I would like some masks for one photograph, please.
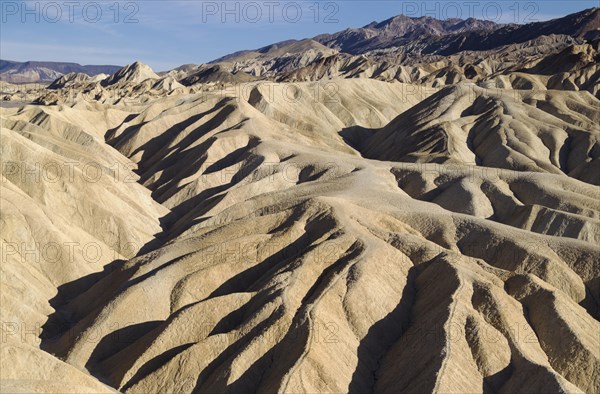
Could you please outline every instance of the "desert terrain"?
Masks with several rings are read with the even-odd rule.
[[[161,73],[138,61],[109,74],[64,73],[42,87],[2,83],[1,134],[1,307],[0,390],[4,393],[431,393],[600,393],[600,8],[552,21],[516,26],[475,21],[437,21],[399,17],[358,29],[236,53],[207,64],[184,66]]]

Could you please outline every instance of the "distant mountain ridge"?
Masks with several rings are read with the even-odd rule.
[[[12,83],[21,83],[50,82],[55,80],[68,73],[81,73],[93,76],[100,74],[113,74],[122,68],[121,66],[109,65],[82,65],[75,63],[35,61],[19,62],[7,60],[0,60],[0,80]]]
[[[324,34],[301,40],[285,40],[252,50],[243,50],[226,55],[204,65],[187,65],[171,70],[176,80],[186,85],[202,82],[228,82],[270,78],[278,80],[318,80],[309,74],[324,76],[343,75],[349,76],[364,73],[376,77],[385,73],[398,75],[380,79],[396,79],[410,82],[422,77],[423,70],[391,70],[395,66],[417,66],[437,61],[443,57],[472,52],[469,59],[461,62],[479,64],[485,61],[486,51],[517,45],[541,45],[538,51],[544,52],[544,46],[555,45],[558,52],[569,46],[600,38],[600,8],[596,7],[553,20],[526,24],[501,24],[490,21],[471,18],[439,20],[431,17],[410,17],[403,15],[395,16],[380,22],[372,22],[360,28],[352,28],[331,34]],[[19,62],[0,60],[0,80],[13,83],[52,82],[69,73],[85,74],[93,77],[100,74],[116,74],[122,67],[109,65],[94,65],[84,66],[74,63],[40,62],[35,61]],[[406,71],[416,75],[408,77],[401,75]],[[474,68],[471,73],[480,74]]]
[[[498,24],[494,22],[470,18],[465,20],[457,19],[440,20],[430,17],[413,18],[402,15],[393,17],[379,23],[374,22],[358,29],[347,29],[338,33],[318,35],[312,39],[324,45],[351,54],[362,54],[370,51],[398,47],[406,47],[424,54],[450,55],[465,50],[487,50],[506,45],[521,43],[545,35],[568,35],[576,38],[591,39],[600,37],[600,8],[592,8],[560,18],[543,22],[536,22],[523,25],[517,24]]]
[[[531,61],[554,49],[557,53],[572,45],[592,42],[600,38],[600,8],[591,8],[569,15],[548,21],[525,24],[503,24],[473,18],[440,20],[430,17],[410,17],[403,15],[395,16],[380,22],[372,22],[360,28],[351,28],[332,34],[323,34],[307,39],[282,41],[256,49],[239,51],[219,58],[208,64],[223,66],[218,70],[236,74],[245,73],[257,78],[271,78],[279,81],[290,80],[315,80],[337,76],[354,77],[361,75],[387,80],[394,79],[412,83],[430,72],[428,65],[442,60],[452,63],[452,55],[462,56],[457,62],[469,68],[468,74],[480,75],[482,71],[477,68],[485,67],[487,74],[519,64],[524,59],[512,59],[511,49],[516,50],[515,55],[522,56],[527,52]],[[486,57],[496,50],[507,51],[507,58],[498,58],[491,65]],[[412,67],[403,71],[398,67]],[[532,47],[524,52],[519,49]],[[209,79],[219,79],[214,76]]]
[[[488,32],[496,30],[504,26],[490,21],[486,21],[470,18],[466,20],[456,19],[440,20],[430,17],[422,17],[414,18],[403,15],[399,15],[388,19],[382,22],[373,22],[359,29],[348,29],[332,34],[325,34],[314,37],[314,40],[326,46],[351,54],[360,54],[373,50],[408,44],[409,41],[420,41],[434,37],[436,38],[454,34],[462,34],[475,31],[483,31]]]
[[[311,49],[325,54],[327,49],[353,55],[365,54],[377,50],[394,50],[402,53],[429,54],[446,56],[463,51],[480,51],[494,49],[502,46],[522,43],[546,35],[564,35],[583,40],[590,40],[600,37],[600,8],[596,7],[549,21],[528,23],[524,25],[518,24],[500,24],[492,21],[469,18],[464,20],[455,18],[444,20],[440,20],[430,17],[410,17],[403,15],[395,16],[381,22],[373,22],[360,28],[350,28],[336,33],[317,35],[311,39],[283,41],[257,49],[239,51],[214,60],[211,64],[241,61],[247,62],[253,57],[262,61],[270,55],[275,58],[284,54],[300,55],[303,50]]]

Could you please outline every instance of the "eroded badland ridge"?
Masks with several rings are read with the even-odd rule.
[[[591,9],[559,20],[526,25],[501,25],[475,20],[442,21],[397,17],[358,29],[236,53],[206,65],[187,65],[161,74],[138,62],[109,75],[63,74],[45,89],[3,83],[4,99],[34,103],[1,110],[2,183],[1,392],[144,393],[237,392],[414,392],[476,392],[595,393],[600,391],[600,65],[599,9]]]

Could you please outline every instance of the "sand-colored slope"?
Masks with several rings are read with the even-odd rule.
[[[31,343],[45,370],[52,371],[59,359],[61,374],[72,368],[87,372],[122,392],[518,392],[594,392],[600,390],[599,287],[600,191],[589,168],[597,164],[597,99],[587,92],[507,92],[511,97],[487,89],[454,87],[432,94],[411,85],[360,79],[300,84],[249,83],[246,90],[178,94],[127,107],[78,102],[75,106],[29,107],[3,114],[3,149],[15,161],[95,160],[104,169],[114,161],[136,167],[135,181],[33,183],[5,173],[2,208],[12,221],[2,231],[3,239],[92,241],[118,256],[89,265],[78,259],[70,265],[19,266],[16,254],[6,267],[11,277],[1,287],[23,284],[40,290],[31,294],[16,288],[1,306],[14,321],[45,324],[41,350]],[[47,375],[26,375],[21,368],[9,368],[6,385],[16,387],[17,379],[42,380],[29,391],[51,392],[58,384]],[[78,374],[63,379],[82,392],[100,391]],[[141,253],[134,257],[113,244],[140,243]],[[14,356],[25,360],[29,348],[19,347]],[[47,305],[64,288],[62,302]]]
[[[148,253],[117,265],[71,295],[59,310],[75,324],[44,344],[47,350],[125,392],[323,392],[448,392],[513,391],[525,386],[536,392],[596,391],[599,353],[598,292],[598,187],[573,179],[550,163],[537,173],[468,164],[473,152],[466,142],[459,160],[451,149],[452,164],[397,163],[364,159],[342,136],[349,133],[354,146],[375,141],[389,126],[370,134],[357,132],[357,126],[373,130],[414,113],[428,113],[432,122],[442,122],[479,105],[487,93],[482,90],[471,100],[456,94],[452,101],[429,98],[410,110],[422,97],[401,101],[407,86],[360,80],[340,82],[336,103],[304,96],[312,84],[253,86],[245,98],[225,92],[223,97],[207,99],[201,95],[156,100],[134,116],[122,117],[123,124],[106,126],[108,142],[139,165],[141,180],[172,212],[164,218],[161,240],[147,243]],[[594,111],[585,111],[587,96],[567,96],[580,106],[561,116],[577,116],[578,126],[548,115],[557,126],[594,138]],[[533,130],[543,110],[535,108],[528,112],[510,111]],[[267,93],[279,94],[289,88],[296,92],[295,101],[267,99]],[[551,293],[556,307],[540,300]],[[565,328],[548,333],[539,330],[558,325]],[[427,158],[421,145],[406,143]],[[522,284],[524,275],[537,286]],[[567,340],[573,352],[560,348]]]
[[[75,331],[82,338],[72,343],[66,336],[54,350],[76,365],[85,366],[110,379],[112,384],[133,392],[190,390],[213,391],[337,391],[370,389],[376,375],[382,391],[476,391],[482,388],[486,379],[509,367],[516,371],[495,383],[498,387],[527,385],[536,391],[577,390],[554,370],[527,322],[519,303],[505,293],[502,279],[511,277],[513,272],[532,272],[562,289],[559,295],[565,302],[582,303],[588,296],[583,282],[595,279],[597,246],[539,236],[522,241],[523,234],[508,227],[443,211],[427,204],[421,204],[393,190],[394,183],[374,177],[373,171],[361,170],[353,176],[341,176],[333,187],[308,183],[297,191],[257,196],[251,202],[236,206],[200,224],[161,250],[134,261],[105,279],[106,283],[120,282],[119,289],[106,306],[83,312]],[[451,296],[461,285],[450,281],[451,273],[441,273],[426,286],[429,271],[462,271],[468,287],[482,281],[493,288],[508,310],[477,312],[471,308],[490,308],[489,303],[473,306],[468,290],[458,299]],[[469,325],[470,318],[493,321],[505,315],[494,327],[507,337],[503,352]],[[100,347],[84,339],[98,330],[109,330],[125,318],[129,326],[122,333],[134,343],[116,341],[120,334],[108,335]],[[78,312],[88,297],[96,297],[106,284],[102,282],[71,304]],[[511,337],[512,325],[518,325],[526,337]],[[597,354],[597,341],[586,346],[586,354]],[[393,373],[394,368],[410,368],[414,375]],[[391,365],[377,367],[380,358],[389,356]],[[420,350],[408,349],[397,341],[407,341]],[[386,207],[382,213],[364,206]],[[408,353],[396,354],[394,343]],[[130,309],[131,302],[148,307]],[[480,372],[476,364],[492,365]],[[448,308],[464,311],[448,315]],[[589,317],[593,330],[599,324]],[[587,363],[587,357],[571,361]],[[470,346],[481,355],[472,356]],[[465,362],[472,365],[470,371],[464,369]],[[449,372],[439,377],[441,367]],[[557,316],[545,313],[545,320]],[[304,192],[309,196],[291,198]],[[365,192],[354,189],[359,183]],[[423,369],[413,366],[422,361]],[[395,378],[384,381],[389,373]]]
[[[171,208],[212,189],[213,194],[229,182],[240,177],[235,173],[245,174],[251,168],[262,163],[265,168],[276,165],[286,158],[296,154],[293,146],[298,143],[308,147],[333,154],[345,153],[357,156],[356,152],[345,143],[339,132],[354,126],[379,127],[388,123],[396,114],[409,108],[423,98],[424,94],[413,86],[398,83],[390,84],[375,81],[341,80],[329,83],[302,83],[291,85],[268,83],[243,85],[237,89],[209,95],[202,94],[153,103],[138,115],[107,134],[107,142],[139,164],[143,184],[153,191],[155,199]],[[251,150],[261,140],[270,142],[260,148],[262,156],[254,155]],[[205,194],[194,199],[198,204],[214,196]],[[283,152],[271,151],[270,144],[276,144]],[[291,175],[296,168],[290,168]]]
[[[471,84],[460,84],[442,90],[398,117],[387,126],[374,132],[371,138],[363,142],[359,148],[367,158],[408,162],[467,163],[498,168],[504,168],[519,171],[532,171],[568,174],[596,185],[600,185],[600,178],[597,172],[600,149],[600,137],[598,100],[587,92],[541,91],[525,91],[484,89]]]
[[[32,392],[58,390],[66,392],[106,392],[111,390],[88,375],[68,365],[39,349],[41,336],[51,337],[69,327],[69,316],[59,316],[51,322],[48,318],[71,294],[93,282],[94,275],[115,261],[131,258],[161,230],[158,219],[168,211],[150,199],[150,193],[136,182],[137,177],[132,171],[136,166],[104,143],[97,131],[122,121],[125,115],[118,111],[94,112],[78,111],[67,108],[57,109],[26,107],[20,110],[3,110],[1,135],[2,169],[1,198],[2,226],[2,269],[1,304],[3,342],[2,351],[2,392]]]

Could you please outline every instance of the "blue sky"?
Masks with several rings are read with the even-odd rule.
[[[104,0],[62,0],[22,1],[0,0],[0,58],[19,61],[34,60],[75,62],[82,64],[108,64],[123,65],[138,60],[148,64],[157,71],[167,70],[187,63],[203,63],[238,50],[256,48],[287,39],[299,39],[365,25],[373,21],[380,21],[402,13],[411,16],[429,15],[441,19],[454,17],[486,19],[504,23],[524,23],[551,19],[599,5],[599,0],[587,1],[548,0],[536,1],[405,1],[393,0],[383,1],[355,0],[333,1],[270,1],[134,0],[130,1]]]

